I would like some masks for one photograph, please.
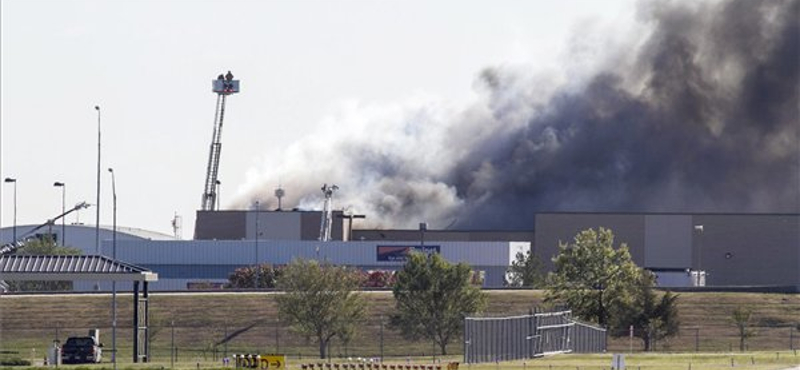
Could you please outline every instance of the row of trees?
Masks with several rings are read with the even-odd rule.
[[[412,341],[424,338],[438,345],[442,354],[446,354],[448,344],[460,334],[465,316],[481,312],[486,305],[486,295],[479,290],[480,278],[467,264],[450,264],[437,254],[412,253],[401,270],[395,273],[388,271],[365,272],[361,270],[312,261],[296,260],[286,266],[259,265],[240,268],[229,276],[229,286],[240,288],[277,288],[287,292],[278,298],[279,313],[298,332],[316,340],[320,347],[320,356],[325,358],[327,345],[334,336],[346,344],[353,338],[357,326],[366,311],[366,302],[358,291],[362,287],[391,287],[396,302],[395,313],[390,316],[390,326]],[[626,244],[615,246],[612,230],[602,228],[580,231],[570,243],[559,243],[559,254],[553,258],[554,270],[545,276],[542,272],[542,263],[532,251],[518,253],[508,272],[508,285],[545,289],[547,304],[568,306],[579,317],[608,328],[611,335],[622,336],[633,330],[634,335],[642,340],[646,350],[651,350],[654,342],[676,334],[679,326],[677,304],[678,296],[668,292],[662,294],[655,292],[655,276],[634,264]],[[29,244],[18,253],[36,255],[61,255],[80,254],[80,249],[60,247],[51,240],[45,239]],[[71,282],[9,282],[11,290],[22,291],[45,290],[71,290]],[[741,335],[740,347],[744,348],[746,339],[754,335],[749,326],[751,311],[738,307],[730,317]]]
[[[391,287],[396,303],[395,313],[390,316],[390,327],[412,340],[424,338],[438,344],[442,354],[446,354],[448,344],[460,334],[464,316],[480,312],[486,306],[486,297],[475,284],[477,276],[467,264],[450,264],[437,254],[412,253],[401,270],[395,273],[385,271],[365,272],[361,270],[312,261],[297,260],[286,266],[259,265],[240,268],[229,276],[229,286],[244,288],[277,288],[287,292],[278,299],[280,314],[300,333],[315,338],[320,347],[320,355],[324,358],[328,342],[334,337],[348,344],[366,309],[366,303],[357,291],[363,287]],[[576,235],[572,243],[560,243],[558,255],[553,259],[555,270],[546,276],[541,273],[542,265],[533,252],[519,253],[509,270],[509,284],[517,286],[546,287],[546,303],[565,304],[579,317],[610,328],[613,334],[624,335],[631,326],[636,336],[643,340],[646,351],[651,348],[652,342],[676,334],[678,329],[677,296],[668,292],[660,295],[653,290],[655,283],[652,274],[640,268],[633,262],[625,244],[615,248],[613,234],[609,229],[585,230]],[[80,249],[59,247],[49,239],[28,244],[21,253],[42,255],[79,254]],[[70,282],[11,282],[11,290],[64,290],[70,288]]]
[[[427,338],[438,345],[442,354],[447,354],[447,345],[460,334],[465,315],[482,311],[486,303],[486,296],[479,288],[470,283],[472,274],[469,266],[465,264],[450,264],[437,254],[411,253],[403,269],[397,273],[393,291],[396,302],[396,310],[390,317],[389,326],[409,339]],[[315,340],[319,347],[320,358],[326,358],[329,341],[335,337],[346,345],[353,338],[356,329],[364,317],[367,304],[362,294],[358,292],[362,276],[357,269],[332,265],[313,260],[296,260],[282,269],[281,278],[277,280],[276,287],[285,292],[277,297],[279,315],[297,332]]]
[[[659,294],[654,290],[655,282],[654,276],[634,263],[625,244],[615,247],[611,229],[587,229],[577,234],[572,243],[560,243],[558,255],[553,259],[554,271],[545,276],[541,273],[541,263],[532,252],[520,253],[509,270],[509,283],[521,286],[545,286],[547,304],[566,305],[580,318],[609,328],[612,335],[626,335],[630,327],[649,351],[654,342],[676,334],[678,329],[677,295],[670,293]],[[471,283],[473,274],[468,264],[450,264],[438,254],[411,253],[404,267],[393,275],[392,291],[395,298],[395,311],[390,317],[390,327],[412,340],[424,338],[437,344],[442,354],[447,354],[447,345],[461,334],[464,316],[481,312],[486,307],[486,295],[476,286]],[[365,280],[364,274],[356,269],[312,261],[297,260],[280,269],[261,267],[259,271],[259,286],[278,288],[286,292],[278,298],[279,314],[298,332],[315,339],[319,345],[321,357],[325,357],[328,342],[335,337],[345,343],[349,342],[366,309],[366,303],[358,290]],[[255,281],[255,270],[251,275],[241,274],[242,281]]]
[[[258,265],[241,267],[229,275],[228,282],[225,286],[228,288],[243,289],[262,288],[271,289],[278,288],[277,282],[282,276],[286,265],[273,265],[266,263]],[[357,287],[362,288],[392,288],[395,284],[397,280],[397,272],[390,270],[375,270],[371,271],[355,270],[353,272]],[[471,284],[481,286],[483,285],[484,277],[482,271],[469,271],[469,279]]]

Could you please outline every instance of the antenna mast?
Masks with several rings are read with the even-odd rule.
[[[201,210],[208,211],[216,210],[217,204],[216,200],[217,196],[216,188],[221,150],[221,135],[224,116],[225,111],[226,97],[239,92],[239,80],[234,80],[232,74],[229,70],[226,75],[220,74],[217,79],[212,81],[212,91],[218,94],[215,113],[214,126],[207,170],[204,192],[202,198]]]
[[[325,183],[321,189],[323,193],[325,198],[324,205],[322,213],[321,221],[320,234],[319,240],[324,242],[331,241],[332,215],[332,198],[333,192],[339,189],[338,185],[333,185],[329,186]]]

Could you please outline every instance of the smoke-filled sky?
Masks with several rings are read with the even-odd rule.
[[[633,0],[486,1],[482,0],[391,0],[205,1],[0,0],[0,85],[0,177],[16,178],[17,184],[0,183],[0,227],[11,226],[15,214],[12,199],[16,188],[18,224],[40,224],[60,213],[63,193],[67,207],[82,201],[96,203],[97,105],[102,107],[101,205],[70,216],[67,221],[93,225],[99,208],[101,225],[112,223],[110,166],[115,169],[119,225],[170,233],[173,215],[183,216],[183,238],[190,238],[203,191],[216,97],[211,91],[211,80],[230,69],[241,82],[241,93],[228,98],[219,171],[221,209],[247,209],[258,200],[264,209],[276,209],[275,188],[285,188],[284,208],[322,209],[322,183],[339,185],[333,207],[368,215],[354,227],[414,228],[424,220],[433,228],[531,229],[536,211],[799,212],[800,204],[798,89],[798,0],[755,1]]]
[[[273,191],[278,183],[287,190],[283,205],[316,210],[322,205],[320,185],[325,182],[339,185],[334,207],[368,215],[364,226],[403,228],[426,220],[432,228],[531,229],[534,214],[541,211],[682,212],[800,212],[800,127],[798,70],[800,65],[800,1],[763,1],[742,0],[717,2],[645,1],[637,4],[635,32],[610,38],[577,31],[567,43],[567,61],[555,70],[541,71],[526,65],[489,65],[479,72],[472,85],[479,97],[472,103],[457,107],[435,96],[420,96],[390,104],[348,104],[310,136],[292,145],[286,152],[251,171],[248,189],[236,199],[240,208],[259,200],[267,209],[277,206]]]

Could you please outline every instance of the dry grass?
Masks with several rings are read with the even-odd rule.
[[[227,343],[227,352],[281,352],[300,358],[315,357],[317,350],[315,344],[294,334],[284,325],[276,321],[276,307],[272,293],[184,294],[155,294],[150,295],[151,307],[152,355],[156,358],[168,358],[173,338],[178,349],[179,360],[213,361],[215,347],[220,356],[225,350],[225,345],[213,346],[229,333],[255,323],[255,327]],[[788,350],[790,346],[790,328],[800,320],[800,294],[719,293],[681,293],[679,303],[682,331],[680,335],[658,345],[658,349],[670,351],[695,351],[695,333],[700,335],[700,352],[738,350],[738,338],[729,320],[731,310],[740,305],[753,308],[758,335],[750,340],[749,350]],[[0,350],[21,352],[19,356],[27,359],[34,348],[41,354],[57,335],[62,341],[69,335],[83,334],[90,328],[100,328],[103,342],[109,350],[111,346],[110,312],[111,300],[109,294],[75,295],[0,296]],[[360,336],[346,347],[335,341],[331,348],[332,355],[375,357],[380,355],[381,319],[385,319],[394,307],[391,292],[368,292],[370,311],[360,329]],[[489,296],[490,305],[487,314],[494,315],[526,313],[532,307],[540,304],[543,296],[541,291],[490,291]],[[129,293],[118,297],[118,332],[117,341],[121,361],[130,361],[132,342],[132,299]],[[396,332],[383,327],[384,356],[419,356],[431,358],[432,343],[411,342],[399,337]],[[628,351],[628,338],[611,340],[609,351]],[[459,355],[463,350],[457,340],[448,347],[451,354]],[[794,330],[794,348],[800,347],[800,332]],[[634,340],[634,350],[641,349],[641,342]]]

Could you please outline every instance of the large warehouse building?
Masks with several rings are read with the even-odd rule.
[[[418,240],[368,240],[342,241],[350,226],[344,217],[337,217],[333,223],[332,241],[318,242],[321,212],[287,211],[199,211],[196,234],[200,237],[194,240],[177,240],[165,235],[130,229],[118,229],[116,251],[117,259],[147,268],[159,274],[159,281],[151,283],[150,290],[184,290],[196,287],[218,287],[227,282],[228,276],[238,268],[258,263],[287,264],[296,258],[324,260],[334,264],[356,267],[366,271],[379,270],[397,270],[403,265],[407,251],[417,250],[429,253],[439,253],[451,262],[467,262],[482,278],[485,287],[503,287],[506,270],[518,252],[525,252],[531,248],[530,241],[484,240],[478,241],[427,239],[417,230]],[[86,226],[66,226],[67,245],[82,249],[85,254],[95,254],[95,228]],[[101,254],[111,256],[113,248],[111,229],[101,226]],[[94,290],[95,282],[75,282],[75,290]],[[40,232],[42,237],[52,232],[55,240],[61,240],[61,226],[55,226],[46,232]],[[11,240],[12,231],[7,227],[1,234],[4,243]],[[34,226],[20,226],[17,231],[18,235],[24,235]],[[129,289],[124,283],[119,283],[119,289]],[[101,283],[98,289],[105,290],[109,288]]]
[[[582,229],[604,227],[614,231],[617,243],[626,243],[636,263],[655,272],[662,286],[679,286],[704,285],[711,287],[756,286],[800,291],[800,214],[654,214],[632,213],[539,213],[531,230],[509,231],[477,230],[352,230],[347,216],[336,217],[333,222],[332,241],[319,242],[320,212],[284,211],[200,211],[195,240],[178,240],[167,235],[120,227],[117,236],[117,256],[119,260],[149,268],[160,275],[159,282],[150,286],[154,290],[183,290],[198,286],[220,286],[236,268],[260,262],[282,265],[295,258],[318,259],[368,270],[395,270],[402,266],[404,252],[415,249],[439,253],[452,262],[465,262],[484,275],[484,287],[501,287],[508,267],[516,254],[532,248],[549,269],[560,242],[569,242]],[[95,254],[94,227],[68,225],[65,230],[66,244],[82,249],[85,254]],[[112,249],[112,233],[109,227],[101,227],[101,253],[110,256]],[[0,231],[0,238],[5,243],[11,240],[12,228],[5,228]],[[55,226],[47,231],[61,241],[61,227]],[[17,231],[20,236],[33,227],[20,226]],[[77,290],[91,290],[92,286],[75,284]],[[697,270],[708,273],[693,275]]]
[[[627,244],[634,260],[638,265],[657,272],[664,271],[696,270],[707,272],[705,286],[780,286],[800,288],[800,214],[653,214],[631,213],[544,213],[536,215],[535,251],[542,256],[551,256],[557,253],[559,242],[571,242],[574,235],[582,229],[603,227],[613,230],[618,243],[623,242]]]

